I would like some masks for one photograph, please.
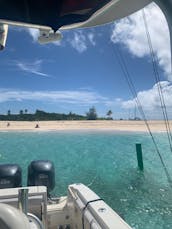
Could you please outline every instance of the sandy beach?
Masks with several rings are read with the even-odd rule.
[[[119,121],[115,120],[97,120],[95,121],[38,121],[40,122],[32,121],[0,121],[0,131],[36,131],[63,130],[103,130],[124,131],[137,131],[135,132],[142,131],[147,131],[146,125],[145,125],[144,121],[125,121],[123,120]],[[148,121],[151,131],[156,132],[161,132],[165,131],[165,126],[164,121]],[[170,121],[170,125],[172,128],[172,121]],[[35,128],[36,126],[37,124],[39,128]]]

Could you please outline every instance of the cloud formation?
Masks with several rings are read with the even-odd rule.
[[[30,35],[35,43],[36,42],[37,42],[39,35],[39,30],[34,28],[28,28],[27,30]]]
[[[78,31],[72,32],[72,35],[70,31],[70,39],[68,38],[67,40],[70,45],[80,53],[82,53],[87,50],[89,46],[94,46],[96,45],[95,36],[93,32],[84,32],[84,30],[79,29]]]
[[[97,93],[93,91],[82,91],[78,90],[74,91],[28,91],[18,90],[2,89],[1,87],[0,92],[0,103],[4,102],[15,101],[22,101],[26,100],[35,101],[39,101],[55,103],[62,103],[75,104],[88,105],[102,103],[106,104],[108,100],[108,98],[104,97]]]
[[[158,91],[158,86],[156,83],[152,88],[146,91],[142,91],[138,92],[137,97],[140,102],[142,106],[144,111],[150,116],[150,115],[153,117],[158,114],[162,119],[162,114],[161,116],[162,111],[161,106],[160,99]],[[164,98],[164,101],[167,109],[170,114],[172,114],[172,101],[171,97],[172,93],[172,85],[170,82],[166,81],[162,81],[158,83],[161,87]],[[136,98],[133,99],[124,101],[121,101],[121,107],[125,109],[134,109],[136,105]]]
[[[145,56],[149,56],[150,51],[149,50],[146,34],[143,18],[142,11],[136,13],[115,23],[114,24],[111,36],[111,40],[115,43],[120,43],[124,45],[129,51],[133,55],[140,58]],[[148,25],[148,29],[150,34],[153,47],[155,53],[157,57],[159,64],[164,71],[167,76],[169,80],[172,80],[171,71],[171,63],[170,44],[169,33],[167,24],[164,16],[159,8],[153,3],[148,6],[145,9],[146,20]]]
[[[72,47],[75,49],[80,53],[84,52],[85,50],[86,52],[87,47],[86,40],[86,36],[80,31],[76,32],[74,32],[73,37],[73,38],[68,40]]]
[[[36,60],[32,62],[18,61],[16,62],[16,66],[22,71],[33,74],[45,77],[51,77],[47,74],[42,72],[41,70],[41,66],[43,62],[43,60]]]

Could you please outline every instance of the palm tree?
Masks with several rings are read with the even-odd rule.
[[[28,110],[26,108],[24,111],[26,115],[28,111]]]
[[[20,110],[19,114],[20,112],[20,115],[23,115],[23,110]]]
[[[7,112],[7,115],[11,115],[11,111],[9,109]]]
[[[112,119],[111,114],[112,116],[112,111],[110,110],[108,110],[107,114],[106,114],[108,118],[108,119]]]

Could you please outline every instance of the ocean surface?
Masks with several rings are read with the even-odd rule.
[[[22,167],[23,173],[23,185],[26,184],[27,167],[32,160],[48,159],[54,162],[56,170],[56,187],[52,195],[65,195],[67,192],[67,186],[72,183],[83,183],[87,185],[106,201],[110,206],[130,224],[132,228],[139,229],[167,229],[172,228],[172,188],[170,187],[155,148],[149,135],[145,133],[113,132],[108,131],[104,132],[88,131],[73,131],[53,132],[0,132],[0,159],[1,163],[17,163]],[[172,177],[172,154],[165,133],[156,133],[154,136],[167,168]],[[144,172],[140,172],[137,167],[137,163],[135,147],[136,142],[142,144],[144,164]]]

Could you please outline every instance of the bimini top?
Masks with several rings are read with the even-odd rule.
[[[103,24],[113,20],[127,15],[143,7],[152,0],[0,0],[0,22],[15,22],[30,25],[44,26],[52,28],[55,31],[62,27],[64,29],[74,27],[85,27],[94,26],[98,24]]]

